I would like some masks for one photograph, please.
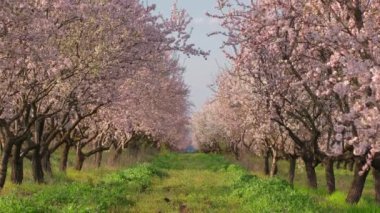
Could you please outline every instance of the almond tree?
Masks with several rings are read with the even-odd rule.
[[[8,162],[12,151],[12,180],[17,183],[21,183],[23,178],[23,157],[32,160],[32,170],[35,181],[40,183],[44,181],[44,172],[51,173],[50,156],[63,145],[61,169],[66,169],[67,157],[71,147],[76,147],[79,158],[77,169],[83,166],[83,157],[102,152],[118,139],[134,131],[141,131],[147,135],[158,136],[154,139],[174,143],[181,139],[187,119],[187,89],[181,78],[182,73],[177,61],[170,56],[178,50],[188,55],[207,55],[207,53],[195,48],[188,42],[189,36],[187,26],[191,20],[185,12],[174,7],[172,16],[166,19],[159,15],[152,15],[155,6],[143,7],[138,0],[131,1],[113,0],[97,2],[89,1],[74,2],[67,0],[53,2],[47,1],[19,0],[15,1],[1,1],[0,7],[0,87],[3,92],[0,98],[0,129],[3,149],[0,170],[0,188],[4,185]],[[147,85],[156,88],[151,91],[149,87],[131,87],[142,82],[134,82],[135,76],[147,76]],[[160,108],[164,103],[155,104],[149,102],[152,96],[157,101],[163,96],[167,106],[164,111]],[[139,94],[144,103],[136,103],[127,98],[131,94]],[[158,120],[148,120],[157,113],[167,112]],[[139,109],[138,114],[132,111],[142,104],[146,107]],[[174,125],[181,125],[178,131],[172,131]],[[127,83],[131,84],[127,91],[124,90]],[[105,122],[99,123],[99,118],[105,118]],[[140,123],[144,125],[129,125]],[[160,94],[151,94],[152,91]]]
[[[235,51],[227,55],[235,61],[236,71],[244,80],[253,84],[257,94],[270,110],[270,119],[287,132],[289,137],[300,150],[300,154],[305,164],[309,186],[313,188],[317,187],[315,167],[320,161],[322,153],[318,145],[322,132],[322,128],[328,115],[315,92],[319,85],[318,81],[307,81],[308,71],[315,69],[319,62],[302,56],[306,54],[318,54],[313,49],[309,50],[305,49],[302,34],[302,27],[303,19],[302,14],[297,13],[298,8],[302,6],[298,3],[290,3],[270,1],[262,1],[246,5],[240,5],[240,9],[233,9],[231,5],[220,2],[221,17],[223,21],[222,26],[226,28],[228,37],[226,44],[232,47]],[[225,7],[231,10],[225,13]]]
[[[301,157],[305,162],[310,187],[317,187],[314,167],[322,160],[331,167],[331,159],[348,155],[349,157],[356,156],[356,170],[353,183],[347,199],[348,203],[355,203],[359,200],[370,165],[377,167],[375,159],[378,151],[377,146],[376,91],[379,56],[378,44],[379,25],[373,21],[379,19],[379,1],[275,1],[270,0],[246,3],[228,1],[218,1],[220,13],[212,16],[221,19],[226,32],[219,32],[227,36],[227,55],[233,62],[241,76],[250,78],[256,89],[260,85],[261,94],[271,110],[271,119],[287,131],[294,144],[300,147]],[[332,177],[330,168],[328,177]]]
[[[377,116],[378,108],[376,103],[378,102],[377,91],[377,77],[380,58],[378,49],[379,43],[379,33],[380,29],[379,24],[374,20],[379,20],[379,1],[338,1],[336,2],[316,2],[308,7],[313,8],[308,15],[313,25],[317,25],[321,28],[316,37],[315,42],[323,41],[321,44],[330,52],[324,65],[331,73],[328,80],[324,82],[326,85],[323,93],[332,94],[335,98],[337,119],[334,120],[335,126],[335,138],[342,148],[339,150],[350,150],[355,156],[356,167],[354,179],[346,202],[355,203],[359,201],[367,174],[371,164],[373,165],[375,178],[378,183],[378,175],[379,167],[375,161],[371,163],[379,151],[377,142],[378,140]],[[379,201],[378,190],[376,200]]]

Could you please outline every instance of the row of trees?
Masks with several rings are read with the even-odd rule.
[[[189,55],[208,55],[187,42],[189,38],[187,29],[190,19],[185,12],[174,7],[170,19],[154,14],[154,5],[145,7],[137,0],[62,0],[58,1],[42,0],[0,0],[0,134],[1,148],[0,171],[0,188],[4,187],[9,163],[11,167],[11,181],[18,184],[23,182],[24,158],[31,160],[33,179],[39,183],[44,182],[44,173],[52,174],[50,158],[57,150],[62,151],[60,169],[65,171],[70,150],[76,153],[76,169],[80,170],[88,157],[95,155],[100,164],[102,152],[111,148],[115,150],[115,161],[130,141],[143,137],[159,145],[166,144],[172,147],[186,136],[189,104],[187,98],[189,91],[182,78],[183,69],[174,55],[175,51]]]
[[[234,0],[218,0],[218,13],[209,15],[220,20],[224,30],[215,34],[225,35],[224,49],[233,66],[219,75],[215,95],[193,118],[194,140],[206,151],[216,151],[226,149],[233,152],[237,157],[243,149],[265,157],[268,165],[268,155],[272,157],[272,174],[276,173],[276,162],[279,157],[290,161],[289,179],[293,182],[296,158],[304,161],[309,187],[317,188],[316,165],[323,163],[326,173],[327,186],[330,193],[335,191],[334,161],[350,160],[356,162],[353,181],[346,200],[349,203],[357,203],[361,196],[365,181],[371,167],[375,181],[376,201],[380,203],[379,125],[380,97],[380,1],[351,0],[345,1],[314,0],[310,1],[265,0],[245,2]]]

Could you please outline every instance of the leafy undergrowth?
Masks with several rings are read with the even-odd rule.
[[[106,175],[100,178],[94,177],[87,175],[88,178],[78,179],[79,174],[73,175],[75,180],[68,178],[63,178],[59,181],[50,185],[26,184],[13,188],[13,190],[0,198],[0,212],[94,212],[116,212],[125,211],[129,206],[133,205],[131,198],[137,193],[143,192],[151,184],[152,176],[161,176],[165,175],[149,164],[140,164],[138,166]]]

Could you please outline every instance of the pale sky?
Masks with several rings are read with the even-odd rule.
[[[194,57],[188,58],[182,55],[181,60],[182,64],[186,69],[185,76],[185,80],[191,91],[190,99],[195,107],[191,110],[195,111],[199,109],[212,94],[212,92],[208,86],[214,82],[220,68],[226,65],[227,61],[219,47],[222,45],[223,37],[217,36],[208,37],[207,34],[220,29],[220,28],[216,20],[206,16],[205,13],[215,11],[214,9],[216,5],[216,0],[178,0],[177,3],[178,8],[182,9],[186,9],[188,13],[193,19],[191,26],[193,28],[190,41],[206,51],[210,50],[211,52],[207,60],[204,60],[203,57]],[[156,4],[156,10],[165,16],[169,16],[171,8],[175,0],[142,0],[142,2],[150,4]]]

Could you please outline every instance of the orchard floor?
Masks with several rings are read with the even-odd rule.
[[[226,170],[219,170],[214,166],[218,166],[219,160],[222,167],[226,162],[221,158],[208,158],[201,155],[182,155],[180,156],[171,156],[173,160],[166,159],[160,163],[166,167],[165,171],[167,176],[163,178],[154,178],[152,182],[152,186],[144,193],[139,194],[136,198],[136,203],[129,212],[217,212],[239,212],[239,202],[232,199],[227,199],[225,195],[231,193],[231,186],[236,178],[231,176],[234,174],[226,175]],[[171,161],[175,165],[164,165],[164,161]]]
[[[345,203],[345,193],[338,191],[332,195],[328,195],[325,189],[309,190],[302,185],[293,188],[280,178],[271,179],[263,177],[262,174],[250,172],[234,164],[232,164],[223,157],[217,155],[195,154],[169,154],[159,158],[155,162],[157,167],[161,168],[165,171],[166,176],[162,178],[153,178],[151,187],[143,193],[141,193],[134,199],[135,203],[128,212],[380,212],[380,208],[375,204],[373,200],[366,197],[357,206],[350,206]],[[349,176],[344,180],[338,171],[338,186],[345,182],[346,186],[351,181]],[[318,173],[322,173],[324,170],[317,169]],[[300,174],[297,178],[301,178],[304,174]],[[296,180],[297,184],[301,180]],[[252,174],[254,178],[250,179]]]
[[[206,154],[181,154],[167,153],[159,155],[147,163],[139,163],[126,169],[91,169],[80,172],[70,170],[65,174],[58,174],[47,184],[40,185],[28,182],[20,186],[9,184],[0,197],[0,212],[134,212],[138,213],[195,212],[304,212],[380,212],[380,208],[375,204],[371,198],[366,197],[356,206],[347,205],[344,201],[345,193],[339,191],[329,196],[324,189],[308,190],[301,185],[293,188],[284,180],[280,178],[267,178],[249,171],[220,155]],[[337,182],[349,182],[351,178],[342,176]],[[300,173],[300,178],[304,175]]]

